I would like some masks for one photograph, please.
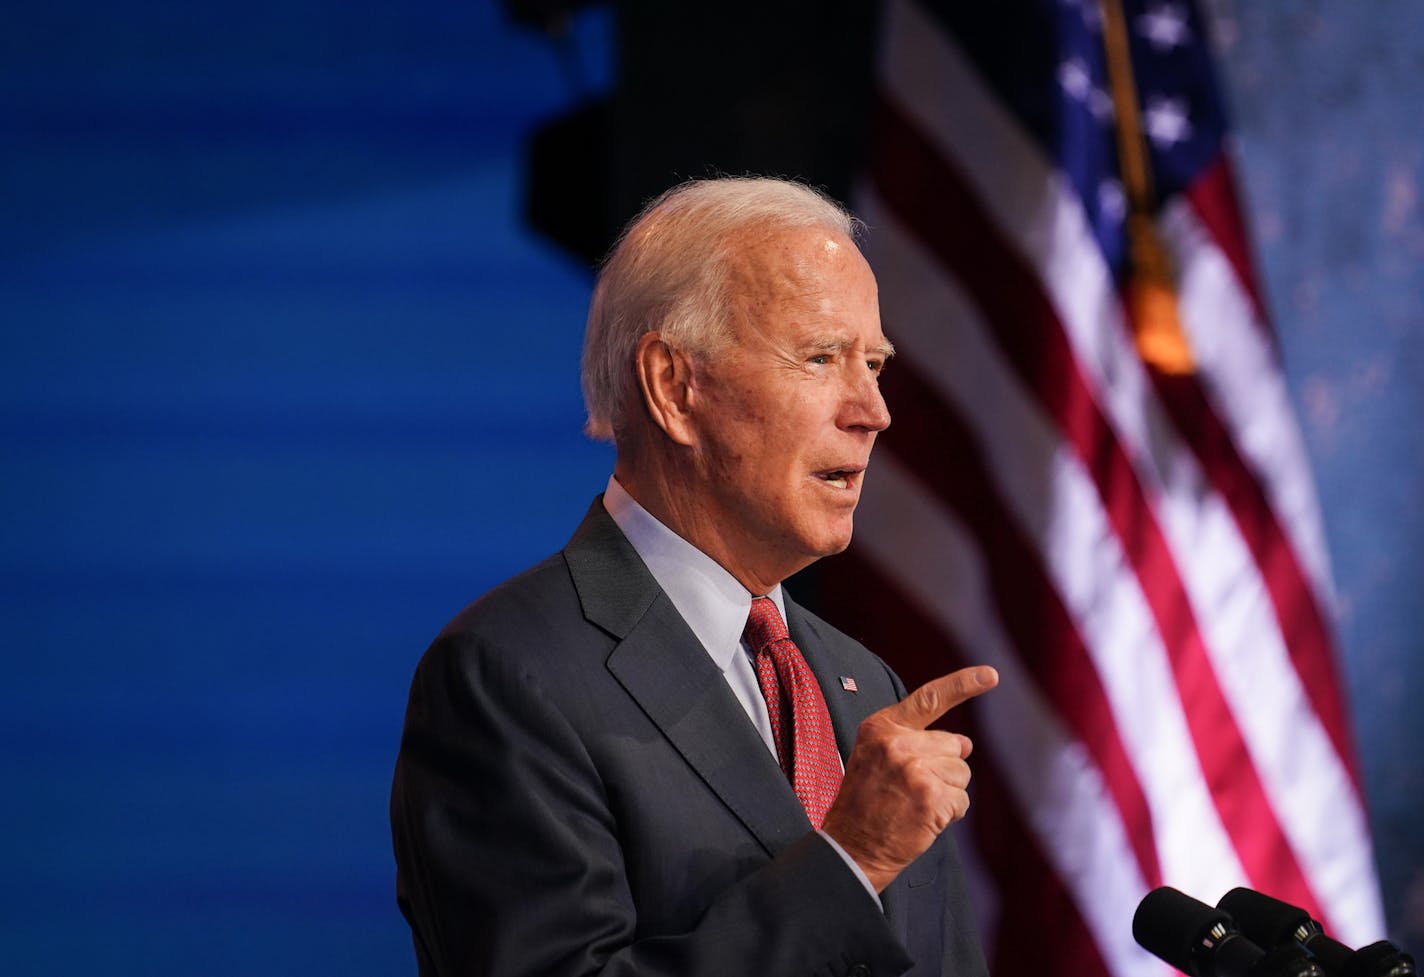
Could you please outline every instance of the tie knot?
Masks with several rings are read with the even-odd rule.
[[[757,597],[752,600],[744,635],[749,644],[758,652],[766,650],[775,642],[789,640],[789,631],[775,603],[768,597]]]

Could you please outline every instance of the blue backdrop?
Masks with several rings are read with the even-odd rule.
[[[581,438],[576,362],[589,276],[517,225],[518,144],[529,127],[575,99],[550,47],[504,25],[489,4],[254,1],[239,6],[62,1],[6,12],[0,39],[0,608],[6,671],[1,687],[0,968],[14,974],[385,974],[414,972],[406,929],[394,907],[385,801],[410,671],[435,629],[485,587],[558,547],[610,469],[610,452]],[[1409,703],[1420,690],[1421,406],[1424,227],[1418,203],[1424,148],[1414,104],[1424,77],[1424,38],[1407,0],[1385,0],[1367,14],[1339,0],[1288,13],[1217,4],[1246,177],[1286,358],[1318,469],[1342,597],[1342,629],[1395,934],[1424,944],[1424,846],[1414,813],[1424,772],[1413,748],[1424,725]],[[569,38],[592,88],[610,77],[608,16],[580,16]]]

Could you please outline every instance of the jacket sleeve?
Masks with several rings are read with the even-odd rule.
[[[719,891],[705,893],[705,911],[684,933],[641,933],[625,863],[625,847],[638,841],[621,836],[609,802],[609,790],[578,732],[511,654],[489,654],[468,634],[437,639],[416,672],[393,787],[391,813],[398,873],[398,900],[412,930],[422,977],[695,977],[901,974],[913,964],[877,906],[830,846],[813,831]]]

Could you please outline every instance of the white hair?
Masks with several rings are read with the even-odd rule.
[[[658,331],[669,344],[696,355],[713,355],[729,343],[732,300],[728,284],[730,260],[738,245],[739,232],[752,227],[767,229],[822,226],[853,240],[861,223],[838,204],[806,185],[783,179],[742,177],[695,180],[670,189],[650,203],[626,228],[600,270],[590,305],[582,359],[582,384],[588,415],[586,431],[593,438],[612,441],[623,426],[635,392],[634,354],[640,337]]]

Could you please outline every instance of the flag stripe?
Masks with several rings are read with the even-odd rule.
[[[1143,875],[1151,886],[1162,880],[1153,837],[1151,814],[1115,724],[1101,683],[1079,635],[1047,575],[1035,547],[1019,530],[987,476],[988,467],[971,431],[935,395],[910,364],[900,364],[893,374],[891,400],[898,426],[881,448],[892,452],[927,485],[933,494],[952,508],[980,546],[998,615],[1019,657],[1077,739],[1087,747],[1116,802]],[[919,452],[915,445],[935,443],[934,452]]]
[[[1178,201],[1162,221],[1182,260],[1181,315],[1199,355],[1201,381],[1188,386],[1186,417],[1225,428],[1215,438],[1228,451],[1239,487],[1255,495],[1254,516],[1244,516],[1240,499],[1231,508],[1233,523],[1257,578],[1240,576],[1240,556],[1217,568],[1192,564],[1194,590],[1218,595],[1197,601],[1219,609],[1208,617],[1208,644],[1219,673],[1236,677],[1226,689],[1280,818],[1332,931],[1354,944],[1368,942],[1380,933],[1382,916],[1367,822],[1352,752],[1322,599],[1330,589],[1317,508],[1282,378],[1266,334],[1250,325],[1254,311],[1227,258],[1196,220],[1194,210]],[[1216,484],[1210,493],[1183,491],[1183,499],[1202,498],[1197,511],[1211,513],[1210,498],[1222,498],[1220,473],[1201,476]],[[1228,548],[1218,545],[1201,549],[1220,554]]]
[[[1128,459],[1096,405],[1038,279],[1011,250],[1003,246],[996,229],[953,167],[936,153],[887,98],[880,103],[873,178],[880,198],[934,251],[996,326],[995,336],[1027,387],[1035,392],[1090,471],[1141,584],[1169,652],[1203,772],[1249,876],[1278,879],[1280,896],[1318,913],[1319,906],[1289,848],[1216,679],[1172,557]]]
[[[1188,187],[1184,195],[1200,221],[1223,252],[1235,273],[1236,280],[1249,296],[1254,314],[1249,318],[1252,328],[1258,329],[1274,349],[1277,341],[1269,323],[1250,252],[1232,171],[1227,157],[1222,153]]]
[[[1275,347],[1266,331],[1257,328],[1250,297],[1230,266],[1229,260],[1183,200],[1169,203],[1158,223],[1167,242],[1178,255],[1181,321],[1198,363],[1199,388],[1227,430],[1251,477],[1260,484],[1277,521],[1293,550],[1312,591],[1326,604],[1333,590],[1320,517],[1302,441]]]
[[[889,444],[903,437],[904,406],[897,395],[899,367],[907,360],[920,368],[941,399],[980,432],[986,465],[1018,524],[1041,542],[1039,553],[1091,656],[1150,807],[1164,876],[1188,891],[1222,891],[1248,883],[1203,780],[1166,653],[1136,578],[1125,557],[1088,473],[999,353],[989,329],[952,280],[883,207],[872,189],[861,197],[860,211],[875,229],[867,253],[880,272],[883,316],[901,354],[884,381],[896,423],[885,436]],[[937,442],[920,450],[941,451]]]
[[[1227,430],[1207,401],[1201,387],[1189,377],[1172,377],[1153,370],[1154,385],[1170,416],[1184,435],[1215,490],[1224,497],[1261,572],[1278,619],[1284,628],[1286,645],[1315,712],[1356,786],[1358,777],[1328,631],[1319,606],[1259,482],[1252,476]]]
[[[1215,383],[1215,399],[1196,377],[1170,377],[1152,370],[1152,378],[1161,402],[1197,458],[1212,486],[1226,501],[1260,571],[1285,634],[1287,648],[1315,712],[1351,778],[1356,795],[1360,790],[1355,751],[1349,735],[1341,682],[1334,661],[1334,648],[1319,598],[1277,513],[1293,508],[1285,499],[1273,505],[1266,488],[1238,449],[1238,437],[1266,428],[1262,418],[1275,417],[1269,437],[1258,435],[1256,441],[1269,442],[1269,469],[1306,483],[1303,461],[1281,445],[1297,441],[1283,395],[1271,397],[1265,387],[1280,387],[1269,379],[1275,371],[1253,370],[1249,379],[1221,362],[1225,355],[1241,360],[1243,343],[1234,344],[1229,352],[1216,353],[1219,343],[1209,343],[1207,333],[1220,330],[1217,322],[1200,322],[1204,315],[1193,316],[1191,293],[1183,303],[1184,318],[1203,355],[1202,371]],[[1222,251],[1236,277],[1234,283],[1219,281],[1214,288],[1192,290],[1212,297],[1211,312],[1218,312],[1229,297],[1229,283],[1249,291],[1228,251]],[[1211,259],[1205,247],[1180,247],[1197,265]],[[1269,367],[1274,348],[1256,347],[1254,367]],[[1313,495],[1295,521],[1317,523]],[[1217,404],[1239,417],[1236,435],[1218,413]],[[1257,321],[1244,315],[1255,308],[1238,309],[1237,321]],[[1169,226],[1181,227],[1181,218]]]

